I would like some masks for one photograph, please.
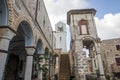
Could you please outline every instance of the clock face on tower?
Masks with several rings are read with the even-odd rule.
[[[63,28],[62,24],[59,24],[58,29],[58,31],[63,32]]]

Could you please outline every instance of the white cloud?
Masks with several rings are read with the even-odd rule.
[[[100,19],[96,17],[95,18],[96,25],[99,37],[102,39],[108,39],[115,38],[119,38],[120,36],[120,19],[119,21],[120,17],[120,13],[114,14],[114,15],[110,13],[109,14],[105,14],[103,19]]]
[[[72,9],[78,9],[87,7],[88,5],[86,1],[87,0],[73,0],[75,1],[71,0],[44,0],[45,5],[47,9],[50,20],[52,24],[54,30],[54,25],[59,21],[64,21],[62,20],[66,21],[66,19],[67,11],[68,11]]]

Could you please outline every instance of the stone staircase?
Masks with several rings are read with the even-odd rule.
[[[59,75],[59,80],[70,80],[70,64],[69,55],[67,54],[61,54],[60,57],[60,62]]]

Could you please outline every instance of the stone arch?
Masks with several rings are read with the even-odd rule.
[[[81,24],[88,25],[88,20],[82,19],[81,19],[78,24],[79,25],[83,25]]]
[[[81,38],[83,45],[84,48],[86,46],[87,49],[90,48],[91,44],[93,44],[94,46],[95,40],[93,37],[89,36],[84,36],[86,37]]]
[[[95,38],[91,36],[86,36],[81,38],[82,41],[87,40],[91,40],[95,42]]]
[[[27,21],[22,21],[19,25],[17,30],[18,34],[20,37],[24,37],[25,39],[25,46],[33,46],[34,42],[34,37],[33,32],[30,25]]]
[[[90,36],[86,36],[81,38],[82,41],[87,40],[91,40],[95,42],[95,38],[94,38]]]
[[[33,33],[30,25],[27,21],[23,20],[25,21],[21,21],[18,26],[16,33],[16,34],[11,40],[9,46],[8,52],[8,56],[7,60],[8,59],[6,63],[5,70],[5,75],[4,73],[5,77],[4,75],[5,80],[17,80],[21,78],[22,79],[24,79],[25,71],[26,62],[26,58],[27,52],[25,48],[27,46],[33,46]],[[13,66],[13,63],[17,63],[15,64]]]
[[[23,77],[24,73],[24,69],[26,62],[25,63],[26,59],[26,55],[27,55],[25,48],[25,39],[21,34],[21,37],[19,33],[17,33],[16,36],[13,37],[10,42],[9,46],[7,59],[4,73],[4,79],[7,80],[17,80],[21,78],[22,79],[24,79],[24,75]]]
[[[8,10],[7,1],[5,0],[0,0],[0,26],[7,26],[8,24]]]
[[[95,38],[91,36],[84,36],[86,37],[82,37],[81,40],[84,41],[90,40],[94,42],[92,43],[95,43],[100,42],[100,38],[98,37],[99,38]]]
[[[14,23],[15,25],[13,26],[17,27],[15,29],[16,32],[19,25],[22,21],[27,21],[25,22],[29,23],[30,26],[33,31],[33,26],[35,26],[31,23],[33,23],[30,17],[26,15],[22,16],[18,16],[20,17],[16,19]]]
[[[24,22],[27,24],[26,28],[24,28],[24,30],[28,28],[30,29],[26,31],[31,32],[29,35],[31,35],[32,45],[31,46],[33,46],[34,40],[34,36],[33,32],[34,34],[33,29],[34,25],[33,24],[30,17],[28,16],[22,16],[20,17],[14,22],[15,26],[14,24],[15,30],[16,31],[18,31],[18,29],[21,23]],[[26,46],[30,46],[31,45],[26,44]]]

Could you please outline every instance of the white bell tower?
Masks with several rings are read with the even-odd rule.
[[[56,48],[61,48],[62,50],[62,52],[67,52],[67,48],[66,37],[67,37],[66,26],[63,22],[59,21],[61,22],[58,22],[55,26],[55,31],[57,32],[54,33],[56,38]]]

